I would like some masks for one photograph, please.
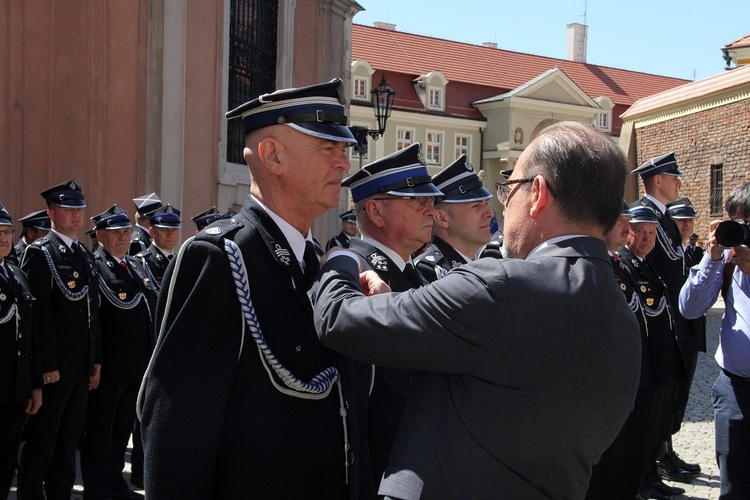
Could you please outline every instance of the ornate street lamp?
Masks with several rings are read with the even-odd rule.
[[[383,74],[379,85],[371,91],[371,97],[374,113],[378,126],[378,130],[370,130],[366,127],[356,126],[349,127],[357,142],[353,149],[359,154],[360,160],[360,169],[362,166],[362,157],[367,154],[367,136],[371,137],[375,140],[382,136],[386,128],[386,123],[391,113],[395,92],[392,88],[387,85],[384,74]]]

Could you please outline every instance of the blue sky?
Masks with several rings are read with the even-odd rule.
[[[725,65],[720,49],[733,40],[750,33],[750,0],[626,0],[454,0],[357,0],[366,10],[354,16],[354,23],[369,25],[376,21],[395,23],[397,30],[475,44],[495,42],[503,49],[565,59],[567,23],[585,23],[589,26],[587,52],[588,63],[687,79],[700,79],[723,72]]]

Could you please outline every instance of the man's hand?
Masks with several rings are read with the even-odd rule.
[[[721,259],[725,248],[718,244],[715,234],[715,230],[722,221],[720,220],[715,220],[710,223],[709,230],[710,230],[707,244],[708,246],[707,251],[713,261],[717,261]]]
[[[59,371],[56,370],[52,371],[43,373],[43,381],[45,385],[48,384],[58,382],[60,379]]]
[[[380,279],[376,272],[369,270],[360,274],[360,285],[364,294],[368,296],[376,295],[377,294],[391,292],[389,285],[385,283],[382,279]]]
[[[33,389],[32,394],[32,398],[27,401],[25,409],[26,413],[30,415],[36,414],[42,404],[42,388]]]
[[[739,269],[746,275],[750,276],[750,249],[744,246],[738,246],[734,247],[735,254],[734,261]]]
[[[90,390],[95,390],[98,386],[100,382],[100,378],[101,364],[94,364],[94,375],[90,376],[89,389]]]

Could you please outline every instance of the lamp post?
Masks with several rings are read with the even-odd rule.
[[[363,156],[367,154],[367,150],[368,146],[367,141],[368,136],[376,140],[383,135],[386,127],[386,123],[391,113],[395,92],[392,88],[387,85],[384,74],[383,74],[379,85],[371,91],[371,98],[378,128],[377,130],[370,130],[366,127],[358,126],[353,126],[349,127],[357,143],[354,147],[359,156],[359,168],[362,168]]]

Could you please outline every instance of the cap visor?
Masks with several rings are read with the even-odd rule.
[[[323,139],[337,141],[346,142],[352,144],[358,143],[347,126],[333,123],[302,122],[304,123],[287,123],[287,125],[302,133]]]
[[[440,200],[440,202],[451,203],[461,203],[468,202],[479,201],[492,198],[493,196],[487,189],[483,187],[478,187],[480,188],[473,189],[465,193],[460,193],[447,199]]]
[[[444,195],[433,183],[427,183],[416,186],[400,188],[400,189],[392,191],[388,191],[387,194],[398,196],[413,196],[417,195],[438,197]]]

